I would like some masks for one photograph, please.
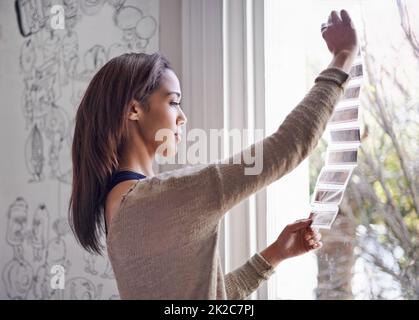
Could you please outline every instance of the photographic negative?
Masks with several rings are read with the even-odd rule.
[[[348,87],[345,91],[343,96],[343,100],[348,100],[357,99],[359,96],[361,87],[359,86],[361,85],[357,85],[357,86]]]
[[[332,204],[339,205],[343,197],[344,189],[337,189],[321,188],[317,188],[315,191],[314,196],[313,203],[318,204]]]
[[[332,143],[359,143],[360,141],[360,131],[359,126],[358,128],[354,128],[336,129],[330,131],[331,144]]]
[[[311,225],[311,227],[320,228],[330,229],[330,228],[335,220],[338,212],[338,209],[330,211],[312,211],[312,217],[313,221]]]
[[[354,64],[351,69],[349,74],[352,79],[358,78],[363,76],[363,67],[362,63],[358,63],[360,64]]]
[[[344,169],[329,169],[323,168],[319,175],[318,182],[320,184],[329,184],[334,185],[345,186],[347,183],[349,179],[352,172],[352,168]]]
[[[333,113],[331,119],[329,120],[329,124],[337,124],[341,123],[357,121],[359,113],[359,109],[357,105],[353,106],[352,106],[337,110]]]
[[[329,165],[355,165],[357,164],[357,160],[358,152],[357,147],[353,149],[332,150],[328,150],[326,164]]]

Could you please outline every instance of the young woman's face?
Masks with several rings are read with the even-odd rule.
[[[177,145],[181,139],[181,126],[186,123],[187,119],[180,106],[181,95],[180,84],[176,74],[171,70],[167,69],[163,75],[160,86],[149,98],[149,112],[140,111],[141,115],[138,120],[139,124],[138,130],[146,144],[152,150],[164,156],[174,156],[177,152]]]

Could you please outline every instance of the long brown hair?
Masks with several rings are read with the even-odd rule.
[[[72,146],[72,156],[73,172],[72,191],[69,204],[69,222],[77,240],[83,248],[92,253],[101,254],[103,246],[100,242],[100,238],[103,233],[105,224],[104,217],[104,204],[106,197],[108,184],[112,174],[118,166],[124,142],[128,136],[128,122],[129,102],[133,99],[137,100],[144,109],[148,111],[148,98],[160,85],[162,75],[166,69],[172,69],[167,59],[158,52],[150,55],[142,53],[130,53],[113,58],[102,67],[95,75],[88,86],[76,113],[74,134]]]

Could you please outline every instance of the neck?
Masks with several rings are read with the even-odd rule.
[[[148,177],[154,176],[153,168],[152,167],[155,155],[155,151],[148,149],[144,141],[141,137],[136,137],[136,138],[128,142],[123,151],[121,160],[119,166],[118,170],[128,170],[140,173]]]

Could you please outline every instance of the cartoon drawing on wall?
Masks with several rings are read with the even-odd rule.
[[[63,237],[69,232],[69,227],[66,219],[60,218],[55,220],[52,227],[57,236],[49,240],[49,227],[50,215],[46,205],[42,203],[34,211],[31,225],[27,227],[28,215],[28,205],[23,197],[18,197],[10,206],[7,215],[8,220],[6,234],[6,240],[13,250],[13,258],[5,266],[2,272],[2,278],[5,285],[7,294],[10,299],[23,299],[32,298],[28,295],[32,293],[34,298],[39,299],[63,299],[63,293],[58,290],[52,289],[50,285],[51,273],[51,268],[54,264],[63,266],[66,273],[68,273],[71,266],[70,262],[67,258],[67,249]],[[39,267],[35,268],[25,257],[26,249],[32,249],[33,260]],[[28,244],[29,248],[24,249],[25,239]],[[33,273],[36,268],[36,275]]]
[[[117,10],[121,8],[124,5],[125,1],[126,0],[108,0],[108,3],[112,6]]]
[[[87,50],[84,55],[83,58],[84,69],[78,73],[74,72],[72,76],[72,86],[71,88],[72,92],[70,100],[75,109],[79,104],[86,89],[89,82],[96,72],[98,70],[106,63],[107,59],[107,55],[104,47],[100,45],[95,45]]]
[[[74,29],[78,21],[80,21],[81,17],[79,13],[79,9],[78,2],[74,0],[65,0],[63,4],[65,9],[65,32],[61,41],[62,64],[61,81],[61,86],[66,86],[75,77],[77,66],[79,59],[78,53],[79,49],[79,43],[78,36]]]
[[[50,60],[35,71],[35,80],[31,78],[26,79],[26,91],[24,95],[24,112],[27,124],[35,124],[29,136],[26,147],[25,154],[29,172],[32,176],[29,182],[39,182],[43,180],[44,176],[43,172],[44,164],[44,142],[43,133],[49,141],[49,159],[48,163],[51,170],[50,178],[56,179],[64,183],[71,183],[68,179],[68,170],[63,170],[59,162],[60,154],[63,144],[69,119],[64,109],[60,107],[54,102],[61,94],[57,79],[58,75],[58,65],[55,60]]]
[[[96,256],[91,254],[86,251],[83,252],[83,257],[85,264],[84,271],[92,275],[97,275],[98,273],[98,272],[95,268],[95,266]]]
[[[133,6],[123,6],[115,12],[114,19],[115,24],[123,31],[123,43],[126,52],[139,52],[146,48],[151,38],[155,35],[157,28],[157,21],[151,16],[144,16],[142,11],[138,8]]]
[[[45,118],[49,111],[54,101],[60,97],[61,93],[59,85],[56,81],[58,74],[59,67],[56,60],[53,59],[46,62],[39,67],[35,69],[34,77],[27,80],[28,85],[29,84],[28,88],[32,93],[30,96],[34,99],[31,101],[33,109],[33,122],[37,122],[41,130],[44,130]]]
[[[36,12],[41,12],[42,22],[37,24],[36,32],[31,31],[30,36],[21,46],[20,64],[25,83],[25,87],[23,95],[23,114],[25,118],[27,128],[32,128],[36,122],[36,141],[42,141],[46,119],[50,117],[56,119],[58,106],[70,104],[75,109],[78,105],[88,83],[97,70],[109,59],[125,52],[144,52],[151,38],[157,34],[157,21],[152,15],[145,15],[141,9],[135,6],[136,2],[131,0],[131,5],[126,5],[127,1],[107,1],[115,9],[113,17],[115,25],[122,31],[122,42],[111,44],[107,49],[99,44],[94,45],[85,51],[83,58],[83,69],[78,73],[78,66],[80,62],[78,36],[75,29],[83,14],[89,18],[98,14],[106,2],[105,0],[67,0],[63,1],[65,17],[65,31],[60,33],[45,22],[50,16],[51,1],[31,1],[17,1],[18,5],[36,16]],[[65,153],[62,143],[63,135],[61,131],[49,137],[50,151],[48,164],[51,168],[50,178],[66,183],[70,183],[70,169],[58,162],[60,153]],[[45,176],[42,171],[45,164],[42,160],[42,166],[38,166],[36,170],[42,168],[41,172],[33,171],[33,166],[29,166],[32,177],[30,182],[41,182]],[[71,96],[70,101],[58,102],[64,88],[71,83]],[[37,20],[28,13],[25,17],[29,18]],[[35,131],[30,136],[34,138]]]
[[[67,146],[64,143],[67,131],[67,127],[69,123],[69,118],[67,114],[64,109],[53,104],[50,111],[46,117],[46,121],[45,134],[48,139],[50,144],[49,155],[49,164],[51,171],[50,178],[55,179],[61,182],[70,184],[72,180],[68,180],[68,174],[61,168],[66,165],[60,163],[60,158],[61,150]]]
[[[31,89],[31,87],[33,82],[33,78],[26,78],[24,81],[24,91],[22,97],[22,112],[25,119],[25,129],[29,129],[31,126],[34,120],[34,105],[35,101],[34,97],[34,93]]]
[[[28,216],[28,206],[26,202],[22,197],[18,197],[10,206],[7,212],[7,220],[6,241],[13,249],[13,259],[7,263],[3,269],[2,276],[7,296],[11,299],[26,299],[32,285],[33,277],[33,268],[25,258],[24,253],[23,245],[26,235],[26,228]]]
[[[59,301],[60,297],[58,290],[51,288],[50,281],[51,278],[49,265],[45,261],[45,263],[41,265],[38,269],[34,278],[33,294],[35,299],[44,300],[54,299]]]
[[[57,60],[60,48],[60,38],[58,35],[57,31],[53,30],[49,30],[48,35],[44,41],[43,46],[42,44],[44,62],[45,61],[52,60]]]
[[[18,21],[19,29],[22,36],[29,36],[34,34],[40,31],[44,26],[48,18],[44,16],[44,5],[42,0],[16,0],[15,5]]]
[[[14,257],[11,261],[6,264],[3,270],[3,281],[5,285],[6,294],[9,298],[13,300],[17,300],[26,299],[30,289],[32,285],[33,269],[27,261],[15,258]]]
[[[26,126],[27,128],[36,122],[41,130],[43,129],[45,121],[45,117],[49,111],[54,101],[60,98],[61,94],[61,90],[58,83],[56,81],[58,78],[58,64],[54,59],[46,62],[39,67],[33,69],[32,75],[28,75],[26,74],[24,79],[25,85],[23,96],[23,113],[26,119]],[[24,56],[28,56],[28,53],[23,52]],[[21,58],[21,61],[27,60],[27,58]]]
[[[59,84],[59,61],[55,58],[49,59],[51,60],[46,60],[41,66],[35,69],[35,84],[37,88],[42,88],[41,93],[36,101],[43,104],[42,113],[38,117],[45,116],[49,112],[53,102],[56,102],[61,96],[61,88]],[[58,54],[54,50],[54,54]]]
[[[44,262],[38,269],[34,281],[33,294],[36,299],[46,299],[59,300],[64,298],[61,290],[51,288],[50,282],[52,277],[51,270],[52,266],[59,265],[63,267],[66,274],[68,274],[72,263],[67,258],[67,246],[63,238],[69,231],[69,227],[65,218],[57,218],[52,225],[53,230],[57,235],[51,240],[47,239],[48,244]]]
[[[43,300],[63,300],[63,294],[61,290],[53,289],[51,286],[51,276],[52,278],[51,269],[52,265],[49,264],[48,259],[45,263],[41,265],[38,269],[34,279],[33,294],[36,299]]]
[[[32,224],[31,243],[33,250],[33,261],[39,261],[44,260],[47,243],[49,239],[48,235],[49,229],[49,213],[44,203],[38,206],[33,217]]]
[[[36,53],[34,45],[32,39],[28,39],[23,43],[21,47],[20,58],[19,57],[20,63],[20,67],[24,74],[28,74],[30,75],[33,69],[36,62]]]
[[[103,288],[103,284],[98,284],[96,288],[93,282],[86,278],[82,277],[73,278],[66,282],[64,294],[64,299],[75,300],[97,300],[101,298]]]
[[[102,45],[95,45],[89,49],[85,52],[83,60],[84,64],[84,70],[80,74],[80,78],[86,80],[86,84],[102,66],[106,63],[107,59],[105,49]]]
[[[71,263],[67,258],[67,247],[66,243],[63,238],[70,230],[67,220],[64,218],[59,218],[54,221],[53,226],[53,231],[57,234],[48,244],[48,255],[47,260],[50,266],[55,265],[62,265],[66,270],[70,269]]]
[[[13,250],[13,256],[9,257],[2,268],[2,278],[7,296],[11,299],[100,299],[105,285],[114,283],[114,274],[107,256],[99,257],[84,252],[82,261],[70,261],[74,249],[80,257],[81,249],[71,246],[66,237],[70,230],[67,219],[62,213],[68,202],[65,193],[72,180],[71,149],[75,123],[75,112],[91,78],[109,59],[127,52],[146,52],[157,34],[157,21],[153,14],[154,2],[146,0],[17,0],[14,4],[19,28],[23,37],[17,46],[16,64],[20,71],[22,84],[21,105],[22,119],[25,123],[25,144],[22,148],[27,174],[27,183],[32,184],[53,181],[59,183],[55,191],[57,196],[57,210],[51,210],[48,199],[38,199],[30,211],[25,198],[20,195],[10,206],[7,215],[6,242]],[[88,38],[95,40],[86,42],[84,23],[94,21],[102,15],[108,19],[99,21],[114,30],[112,38],[106,43],[95,39],[94,33]],[[65,290],[52,289],[50,282],[52,265],[62,265],[67,275]],[[55,4],[64,5],[65,30],[53,30],[49,21],[52,14],[50,8]],[[105,292],[102,298],[121,299],[115,292]],[[81,262],[83,275],[76,274]]]
[[[43,139],[41,133],[36,124],[35,124],[27,140],[25,150],[26,163],[28,171],[31,175],[29,182],[37,182],[43,180],[44,152]]]
[[[82,18],[82,16],[79,10],[79,1],[77,0],[64,0],[63,3],[64,7],[65,23],[65,29],[69,29],[73,30],[78,21]]]
[[[62,63],[63,61],[62,68],[61,85],[66,86],[70,80],[74,79],[76,72],[77,65],[79,60],[78,51],[79,50],[78,39],[77,33],[72,30],[73,29],[68,28],[63,38],[61,43],[62,51]]]
[[[97,14],[102,8],[106,1],[107,0],[80,0],[80,6],[83,13],[89,16],[91,16]]]
[[[62,265],[67,275],[71,266],[71,262],[67,258],[67,247],[63,238],[69,231],[69,227],[67,221],[62,218],[57,218],[53,224],[53,229],[56,234],[56,236],[48,242],[48,246],[46,254],[45,262],[38,268],[35,279],[34,291],[34,296],[38,299],[51,299],[56,300],[63,299],[63,293],[59,290],[51,288],[50,282],[51,278],[51,267],[55,265]]]

